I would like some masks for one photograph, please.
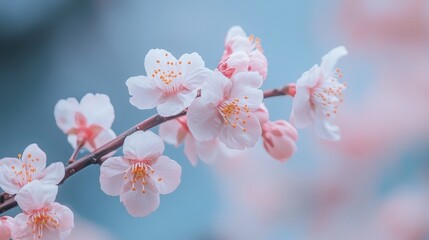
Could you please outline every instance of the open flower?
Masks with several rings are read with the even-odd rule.
[[[19,158],[6,158],[0,159],[0,187],[9,194],[16,194],[26,184],[35,180],[39,180],[44,183],[49,184],[59,184],[65,174],[64,164],[59,162],[52,164],[46,168],[46,154],[39,148],[37,144],[30,144],[24,151],[22,155],[19,155]]]
[[[199,159],[208,164],[212,163],[222,152],[230,150],[225,147],[223,143],[222,143],[217,139],[202,142],[195,139],[189,129],[187,124],[187,120],[186,115],[181,117],[168,121],[160,125],[159,132],[160,137],[166,142],[173,145],[177,147],[184,142],[184,152],[190,162],[194,166],[196,166]]]
[[[345,88],[345,84],[338,81],[342,76],[340,70],[333,68],[340,57],[347,55],[347,51],[345,47],[341,46],[332,50],[322,58],[321,66],[315,65],[308,71],[303,74],[296,84],[296,94],[293,100],[291,122],[298,128],[303,128],[313,123],[315,128],[316,134],[323,139],[336,141],[340,139],[340,134],[339,127],[332,124],[332,121],[337,111],[339,105],[343,100],[342,93]]]
[[[178,60],[170,53],[162,49],[152,49],[147,54],[145,60],[145,69],[148,76],[138,76],[129,78],[126,82],[129,92],[131,96],[130,103],[140,109],[151,109],[157,107],[158,114],[162,116],[172,116],[179,113],[189,106],[196,97],[200,88],[208,75],[211,71],[204,67],[205,63],[197,53],[185,54]]]
[[[74,215],[70,209],[60,204],[55,202],[55,200],[58,190],[58,186],[50,184],[45,184],[39,181],[35,181],[22,188],[15,198],[19,206],[24,211],[14,218],[14,223],[12,229],[12,238],[15,240],[27,240],[31,239],[52,240],[58,240],[65,239],[70,233],[74,225]]]
[[[254,35],[247,36],[243,29],[239,26],[233,26],[228,32],[225,41],[225,50],[221,60],[218,66],[218,70],[223,73],[226,77],[231,78],[234,74],[245,71],[253,71],[258,72],[265,80],[267,76],[267,71],[268,63],[261,46],[259,37],[255,39]]]
[[[283,162],[289,159],[296,151],[296,142],[298,139],[298,133],[296,129],[288,122],[283,120],[278,120],[274,122],[269,121],[265,122],[262,127],[263,131],[262,135],[263,139],[263,145],[267,152],[274,158],[278,160]]]
[[[13,218],[12,218],[8,216],[2,216],[4,217],[0,217],[0,240],[9,240],[11,237],[11,231],[13,224]]]
[[[55,119],[58,126],[64,133],[68,135],[68,141],[75,149],[81,145],[90,151],[92,151],[108,142],[117,136],[115,134],[111,129],[112,124],[115,116],[113,107],[108,96],[104,94],[97,94],[87,93],[82,99],[80,103],[75,98],[61,99],[56,105],[54,111]]]
[[[107,194],[113,196],[120,195],[120,201],[124,204],[131,216],[140,217],[146,216],[158,208],[159,204],[159,194],[166,194],[170,193],[176,189],[180,183],[181,169],[180,165],[167,157],[162,155],[165,147],[161,138],[152,132],[148,131],[139,131],[127,137],[124,142],[123,149],[124,156],[120,157],[111,157],[104,162],[101,167],[100,179],[101,189]]]
[[[262,79],[257,72],[244,72],[234,75],[231,80],[226,77],[216,70],[203,87],[201,91],[201,97],[197,98],[191,105],[188,110],[187,118],[189,129],[197,141],[210,141],[217,138],[229,148],[242,150],[254,146],[261,135],[261,127],[258,119],[253,112],[262,104],[263,93],[259,88],[262,83]]]

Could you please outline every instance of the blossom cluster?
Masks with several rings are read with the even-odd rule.
[[[335,66],[338,59],[348,53],[344,47],[335,48],[322,58],[321,66],[315,65],[293,84],[283,89],[283,95],[294,96],[290,121],[282,120],[269,121],[269,112],[263,103],[264,93],[261,89],[268,72],[268,61],[263,51],[260,39],[247,35],[241,27],[235,26],[228,31],[225,42],[225,49],[217,68],[213,70],[207,68],[201,56],[197,53],[184,54],[178,59],[165,49],[152,49],[147,53],[144,63],[146,75],[131,77],[126,82],[130,96],[130,103],[138,109],[157,109],[159,116],[171,120],[161,123],[158,135],[148,129],[135,131],[123,140],[122,156],[115,156],[115,148],[105,155],[101,165],[99,182],[102,191],[111,196],[118,196],[130,215],[144,218],[160,206],[160,194],[167,194],[176,190],[181,181],[182,168],[178,163],[163,154],[165,147],[164,142],[177,146],[184,143],[184,151],[191,164],[195,166],[199,159],[206,163],[211,163],[221,158],[221,154],[245,151],[260,143],[273,158],[283,162],[292,157],[297,148],[298,133],[296,129],[314,125],[317,136],[329,140],[340,140],[339,128],[332,123],[342,99],[342,93],[346,86],[338,81],[342,74]],[[70,209],[55,202],[59,184],[64,179],[65,171],[63,163],[54,163],[46,168],[46,155],[36,144],[32,144],[17,158],[4,158],[0,160],[0,187],[7,193],[15,196],[16,201],[23,212],[14,217],[0,217],[0,239],[65,239],[73,228],[73,214]],[[68,163],[73,163],[83,149],[93,152],[118,138],[111,128],[115,117],[114,109],[107,94],[88,94],[79,101],[75,98],[62,99],[55,106],[54,113],[56,124],[65,134],[74,151]]]

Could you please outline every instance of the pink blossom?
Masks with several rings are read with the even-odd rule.
[[[347,51],[345,47],[341,46],[333,49],[322,58],[321,66],[315,65],[308,71],[303,74],[296,84],[296,94],[293,100],[291,119],[292,123],[298,128],[303,128],[313,123],[315,128],[316,134],[323,139],[336,141],[340,139],[340,132],[339,127],[332,124],[332,121],[337,111],[339,105],[343,100],[342,93],[346,86],[337,80],[342,76],[339,70],[334,67],[339,58],[346,55]]]
[[[261,103],[261,104],[258,109],[253,112],[257,117],[259,120],[261,127],[262,127],[264,123],[266,123],[269,119],[269,112],[264,103]]]
[[[126,138],[123,147],[124,156],[120,157],[112,157],[108,159],[102,164],[100,178],[101,189],[107,194],[113,196],[120,195],[120,201],[124,204],[128,211],[132,216],[139,217],[147,216],[158,208],[159,204],[159,194],[167,194],[172,192],[180,185],[181,166],[166,156],[162,155],[165,147],[161,138],[152,132],[148,131],[139,131],[134,133]]]
[[[212,163],[218,156],[220,152],[226,148],[218,139],[213,139],[215,140],[201,142],[196,140],[188,128],[186,115],[181,117],[180,117],[164,123],[160,125],[159,134],[164,141],[177,147],[183,143],[184,143],[184,150],[185,154],[192,165],[196,166],[199,159],[208,164]]]
[[[152,49],[147,54],[145,60],[145,69],[148,76],[137,76],[129,78],[126,82],[129,92],[131,96],[130,103],[140,109],[150,109],[156,107],[159,115],[164,116],[172,116],[178,114],[189,106],[196,97],[201,86],[207,76],[211,71],[204,67],[205,63],[197,53],[185,54],[178,60],[170,53],[162,49]]]
[[[46,168],[46,154],[39,148],[37,144],[31,144],[25,149],[23,154],[17,158],[4,158],[0,160],[0,187],[6,192],[10,194],[16,194],[25,185],[35,180],[39,180],[44,183],[49,184],[58,184],[64,178],[65,171],[63,163],[58,162],[52,164]]]
[[[262,104],[263,93],[259,88],[262,83],[262,79],[257,72],[242,72],[237,74],[230,80],[219,72],[215,70],[201,90],[201,97],[197,98],[191,105],[188,110],[188,126],[195,139],[199,141],[210,141],[217,138],[229,148],[242,150],[254,146],[261,135],[261,129],[259,121],[253,112]]]
[[[82,98],[80,103],[74,98],[63,99],[58,102],[55,107],[54,113],[57,125],[64,133],[68,135],[68,142],[76,149],[80,144],[90,151],[92,151],[108,142],[117,136],[115,134],[111,129],[112,124],[115,116],[113,107],[108,96],[104,94],[96,94],[88,93]]]
[[[11,231],[13,224],[13,218],[12,218],[8,216],[2,216],[4,217],[0,217],[0,240],[9,240],[11,237]]]
[[[45,184],[39,181],[35,181],[22,188],[20,192],[16,195],[15,199],[20,207],[23,211],[23,213],[17,215],[14,219],[14,224],[12,228],[12,238],[15,240],[27,240],[31,239],[54,240],[65,239],[70,234],[72,229],[74,226],[74,215],[70,209],[54,201],[58,191],[58,186],[51,184]]]
[[[233,26],[228,32],[225,41],[225,50],[221,60],[218,66],[218,70],[223,73],[226,77],[231,78],[235,74],[239,72],[248,71],[255,71],[259,73],[263,78],[265,80],[267,76],[267,71],[268,63],[261,46],[259,37],[255,39],[253,35],[247,36],[243,29],[239,26]]]
[[[264,147],[269,154],[274,158],[283,162],[289,159],[296,151],[296,142],[298,139],[298,133],[296,129],[288,122],[283,120],[278,120],[274,122],[268,121],[264,123],[262,129],[263,143]]]

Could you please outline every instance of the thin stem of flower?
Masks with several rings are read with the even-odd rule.
[[[159,115],[155,115],[143,121],[119,135],[114,139],[106,144],[95,150],[91,153],[69,164],[65,169],[65,175],[60,184],[64,183],[68,178],[87,167],[94,164],[102,164],[107,159],[104,156],[122,146],[126,137],[137,131],[145,131],[163,123],[181,116],[186,115],[187,109],[176,115],[168,117],[163,117]],[[289,85],[281,88],[264,91],[264,98],[269,98],[279,96],[295,95],[295,84],[289,84]],[[0,209],[0,214],[5,212],[17,206],[17,204],[14,199],[15,195],[10,195],[2,193],[0,199]],[[74,151],[77,152],[78,148]]]
[[[79,142],[76,148],[72,154],[68,162],[70,164],[74,162],[79,152],[82,148],[83,147],[85,142],[83,141],[79,141]]]

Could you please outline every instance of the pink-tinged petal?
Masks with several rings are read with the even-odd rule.
[[[92,152],[96,149],[106,144],[112,140],[116,137],[116,135],[113,130],[109,129],[103,129],[94,139],[91,145],[91,142],[86,142],[84,146],[87,149],[91,152]],[[110,153],[105,156],[108,157],[113,156],[116,151],[114,151]]]
[[[250,114],[246,121],[248,122],[244,125],[245,131],[240,127],[238,126],[234,128],[229,124],[227,125],[223,125],[219,136],[219,140],[225,144],[227,148],[243,150],[246,148],[254,147],[256,143],[261,135],[262,131],[258,118],[254,114]]]
[[[347,55],[348,51],[347,50],[344,46],[340,46],[333,49],[328,53],[322,57],[322,62],[320,67],[323,73],[327,74],[331,74],[334,72],[334,68],[338,60],[342,57],[346,55]]]
[[[196,140],[201,141],[209,141],[215,139],[218,135],[223,122],[216,106],[212,104],[203,102],[203,99],[197,98],[191,105],[188,110],[187,119],[188,126],[192,134]]]
[[[150,189],[147,189],[143,192],[141,184],[137,184],[135,191],[131,190],[120,195],[120,200],[125,206],[129,214],[135,217],[144,217],[156,210],[159,206],[160,201],[159,197],[159,193],[152,192]]]
[[[159,88],[159,86],[156,82],[160,80],[148,78],[144,76],[137,76],[129,78],[126,82],[126,85],[131,96],[130,101],[131,104],[139,109],[151,109],[157,106],[158,102],[164,92]]]
[[[204,84],[201,90],[201,95],[200,99],[203,99],[204,102],[209,103],[216,104],[220,101],[224,99],[225,95],[229,90],[232,86],[232,82],[226,77],[221,73],[218,71],[213,71],[210,75],[210,76]]]
[[[184,152],[189,161],[195,168],[196,164],[197,166],[198,158],[196,150],[196,140],[191,136],[193,135],[189,134],[185,137],[184,146]]]
[[[33,239],[34,235],[31,228],[29,228],[27,223],[28,219],[27,215],[21,213],[17,215],[16,215],[13,222],[14,222],[11,233],[12,237],[12,239],[17,240],[22,240]]]
[[[247,36],[245,32],[242,28],[241,26],[233,26],[228,30],[225,41],[225,45],[226,45],[232,40],[237,37],[247,37]]]
[[[219,63],[218,68],[219,71],[223,73],[227,78],[231,78],[234,74],[241,72],[248,71],[249,65],[249,58],[248,54],[243,51],[239,51],[231,54],[225,59]]]
[[[76,98],[66,98],[68,99],[63,99],[59,100],[55,106],[54,110],[54,114],[57,126],[65,133],[67,133],[71,128],[75,127],[75,115],[79,108],[79,103]]]
[[[188,72],[188,74],[184,77],[184,81],[182,82],[182,86],[185,88],[189,90],[197,90],[201,89],[205,82],[209,80],[213,71],[206,68],[200,68],[193,71]]]
[[[325,119],[328,118],[324,115],[320,113],[319,117],[316,117],[314,123],[314,127],[316,135],[320,138],[325,140],[334,141],[339,141],[341,137],[340,131],[339,127],[329,122],[330,119]]]
[[[262,86],[263,82],[263,80],[261,76],[256,72],[243,72],[241,73],[237,73],[232,79],[233,83],[238,87],[261,88],[260,87]]]
[[[310,93],[307,87],[297,87],[295,96],[293,99],[292,108],[291,121],[295,127],[300,128],[304,128],[308,126],[312,122],[314,117],[312,116],[314,115],[310,100]]]
[[[60,224],[57,230],[63,233],[70,233],[70,230],[74,228],[74,215],[72,211],[67,207],[55,202],[52,205],[52,210],[51,210],[55,217],[59,220]],[[61,237],[68,237],[66,236],[62,234]]]
[[[219,153],[221,146],[219,145],[223,144],[217,139],[215,139],[215,140],[203,142],[195,141],[195,146],[197,154],[200,159],[207,164],[210,164],[216,160],[219,154]]]
[[[2,158],[4,159],[0,159],[0,188],[2,188],[6,193],[11,194],[15,194],[19,191],[20,187],[21,177],[18,176],[17,172],[18,172],[22,171],[22,167],[21,169],[22,164],[20,160],[15,158]]]
[[[186,129],[184,129],[183,125],[176,119],[172,119],[174,120],[171,120],[161,124],[159,128],[159,135],[164,141],[177,147],[182,143],[186,135],[188,134]]]
[[[100,168],[100,178],[99,178],[102,191],[108,195],[112,196],[116,196],[121,194],[124,184],[126,180],[125,178],[125,174],[130,165],[129,161],[121,157],[111,157],[102,164]]]
[[[165,147],[163,142],[161,138],[153,132],[149,131],[137,131],[126,138],[124,142],[123,149],[124,154],[127,159],[136,160],[142,160],[148,158],[156,158],[162,155],[164,151]]]
[[[102,94],[98,94],[87,93],[82,99],[80,103],[80,108],[82,113],[85,117],[88,125],[95,124],[104,128],[107,129],[111,128],[113,122],[115,117],[113,105],[111,104],[109,96]]]
[[[269,120],[269,112],[264,103],[261,103],[259,107],[254,111],[253,112],[255,115],[259,120],[261,124],[261,126],[266,122]]]
[[[298,138],[298,133],[296,129],[292,125],[286,121],[282,120],[277,120],[279,121],[265,123],[263,127],[263,137],[264,141],[263,143],[264,147],[271,156],[276,159],[284,162],[290,158],[296,151],[296,142]]]
[[[198,71],[203,68],[204,68],[205,64],[203,60],[199,54],[194,52],[190,54],[184,54],[180,57],[178,66],[178,70],[183,73],[182,74],[182,75],[185,79],[191,77],[194,72]]]
[[[57,163],[53,163],[46,168],[39,174],[35,177],[43,183],[48,184],[59,184],[62,180],[64,178],[65,172],[64,164],[60,162],[55,162]]]
[[[22,187],[15,197],[15,200],[23,211],[29,211],[42,208],[52,204],[55,200],[58,190],[58,186],[51,184],[45,184],[40,181],[35,180],[29,183]]]
[[[8,216],[2,216],[4,217],[0,217],[0,240],[9,240],[11,237],[11,232],[13,225],[13,218],[12,218]]]
[[[197,96],[198,93],[196,89],[195,91],[186,91],[177,93],[173,95],[171,95],[163,96],[160,100],[161,103],[157,105],[157,110],[158,114],[164,117],[173,116],[178,114],[190,106]]]
[[[145,58],[144,63],[145,69],[148,77],[151,77],[154,72],[159,69],[162,73],[162,71],[166,72],[171,70],[176,67],[176,65],[177,59],[169,52],[163,49],[151,49],[147,54]]]
[[[42,171],[46,166],[46,154],[39,148],[37,144],[30,144],[24,151],[22,155],[22,163],[28,165],[26,166],[30,169],[34,168],[35,169],[34,174],[36,174]]]
[[[319,66],[315,65],[311,68],[311,69],[303,73],[300,79],[298,79],[296,84],[296,88],[307,87],[308,89],[312,89],[318,85],[319,85],[323,77],[323,75],[321,71]]]
[[[264,80],[267,78],[267,73],[268,63],[267,59],[264,54],[260,51],[258,50],[254,50],[256,51],[252,51],[249,55],[249,66],[248,71],[254,71],[258,72],[261,75]]]
[[[251,110],[256,110],[261,105],[263,98],[263,91],[257,88],[256,86],[261,86],[257,83],[262,83],[262,79],[257,72],[250,72],[244,73],[239,73],[234,76],[232,80],[234,84],[231,90],[230,95],[230,99],[234,99],[236,98],[240,100],[240,102],[243,101],[242,105],[246,105]]]
[[[151,177],[157,188],[160,194],[167,194],[173,192],[177,188],[181,181],[180,177],[182,170],[181,166],[175,161],[165,156],[160,156],[157,160],[152,166],[154,173]]]

